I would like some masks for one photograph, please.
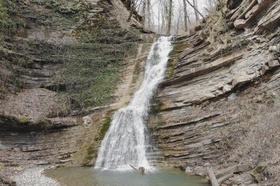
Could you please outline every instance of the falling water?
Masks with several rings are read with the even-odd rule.
[[[157,42],[154,43],[149,54],[147,61],[144,79],[140,88],[134,95],[128,106],[120,109],[113,116],[110,127],[103,140],[100,147],[97,160],[94,168],[99,168],[119,170],[131,170],[130,164],[136,167],[143,167],[147,170],[152,170],[153,168],[149,163],[146,156],[146,146],[148,142],[146,140],[145,135],[147,131],[146,124],[148,117],[148,113],[150,105],[150,102],[158,85],[164,77],[164,73],[166,68],[169,53],[172,48],[170,41],[172,37],[160,37]]]

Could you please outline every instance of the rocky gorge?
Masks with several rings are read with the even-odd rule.
[[[1,56],[0,90],[1,90],[0,135],[0,184],[5,185],[14,185],[18,183],[10,177],[33,167],[46,166],[90,166],[94,164],[99,144],[107,130],[113,111],[127,103],[131,95],[137,88],[143,77],[143,68],[152,37],[149,32],[142,28],[136,15],[128,22],[129,13],[120,0],[74,0],[68,1],[20,0],[7,2],[11,23],[2,29],[4,37],[0,48]],[[276,0],[243,0],[233,1],[229,0],[219,5],[216,11],[187,35],[177,37],[171,57],[165,79],[161,84],[154,99],[148,124],[153,142],[161,153],[157,160],[159,166],[172,166],[180,167],[189,173],[207,177],[206,167],[212,167],[219,184],[230,185],[276,185],[280,182],[279,113],[280,101],[279,97],[280,35],[280,3]]]

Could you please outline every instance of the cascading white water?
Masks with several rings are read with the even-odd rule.
[[[109,130],[107,132],[102,142],[98,153],[98,157],[95,164],[95,168],[99,168],[119,170],[131,170],[130,164],[136,167],[143,167],[147,170],[153,170],[148,161],[146,155],[146,146],[148,142],[145,141],[145,134],[147,130],[146,123],[151,100],[158,85],[164,77],[165,70],[167,65],[169,52],[172,50],[171,37],[160,37],[157,42],[154,43],[148,57],[146,66],[144,79],[140,88],[134,95],[128,106],[120,109],[115,113],[112,119]]]

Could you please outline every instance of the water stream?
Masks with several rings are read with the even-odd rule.
[[[98,168],[114,170],[131,170],[130,164],[136,167],[144,167],[147,171],[151,171],[155,168],[149,164],[146,154],[146,150],[149,143],[146,136],[147,132],[146,123],[151,100],[158,85],[163,80],[169,53],[172,50],[171,37],[160,37],[152,46],[146,63],[144,79],[140,88],[134,95],[128,106],[120,109],[115,113],[112,119],[109,130],[107,132],[102,142],[98,153],[98,157],[94,168]]]

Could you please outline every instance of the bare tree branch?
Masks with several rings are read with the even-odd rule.
[[[205,19],[205,18],[201,12],[200,14],[200,11],[193,5],[188,1],[190,0],[184,0],[199,14],[203,19],[204,21]]]

